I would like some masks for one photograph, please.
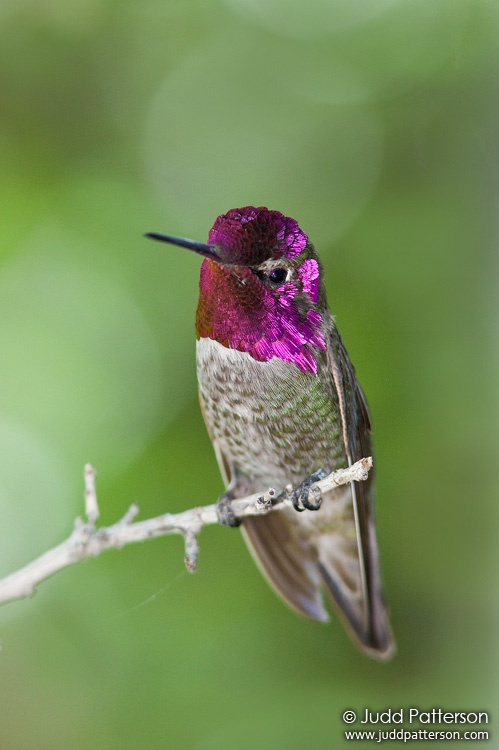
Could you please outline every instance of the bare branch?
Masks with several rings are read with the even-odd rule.
[[[100,514],[97,499],[95,485],[95,479],[96,473],[94,468],[90,464],[86,464],[84,469],[85,487],[85,512],[89,523],[95,526]]]
[[[216,504],[194,508],[177,514],[167,514],[143,521],[133,522],[139,510],[136,504],[132,505],[121,520],[109,527],[97,528],[96,524],[99,517],[99,510],[95,486],[95,471],[91,465],[85,465],[85,500],[86,522],[77,517],[72,534],[62,543],[39,557],[28,565],[0,580],[0,605],[32,595],[39,584],[57,572],[90,557],[94,557],[111,548],[121,548],[127,544],[170,534],[182,534],[185,542],[185,563],[189,573],[196,570],[199,551],[197,538],[204,526],[219,523]],[[279,497],[271,487],[265,494],[256,494],[232,501],[232,509],[236,518],[240,520],[250,516],[261,515],[292,507],[290,496],[293,488],[289,487]],[[309,494],[310,501],[317,501],[317,495],[352,481],[365,481],[372,466],[372,458],[366,457],[347,468],[335,471],[310,487]]]

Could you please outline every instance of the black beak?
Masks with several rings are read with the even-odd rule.
[[[186,248],[195,252],[203,256],[219,262],[221,259],[217,253],[216,246],[206,244],[185,238],[157,233],[146,233],[144,236],[152,239]]]

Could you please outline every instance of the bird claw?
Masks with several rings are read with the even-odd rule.
[[[227,492],[222,494],[219,498],[216,504],[216,510],[218,519],[221,524],[234,528],[240,526],[241,522],[235,515],[231,505],[234,498],[231,493]]]
[[[317,498],[315,501],[310,501],[308,497],[311,486],[317,482],[323,479],[327,476],[327,472],[321,468],[308,477],[297,487],[293,490],[290,498],[294,508],[297,512],[302,512],[306,509],[313,511],[317,511],[321,507],[322,501],[322,496],[318,487]]]

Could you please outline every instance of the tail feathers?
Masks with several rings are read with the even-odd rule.
[[[358,561],[342,553],[341,547],[335,543],[342,540],[330,540],[327,535],[320,546],[318,564],[326,592],[334,605],[348,632],[361,649],[374,658],[386,660],[394,656],[395,646],[380,583],[377,567],[369,566],[369,570],[376,576],[375,580],[362,582]]]
[[[355,539],[338,531],[323,532],[310,539],[311,543],[300,538],[296,531],[296,526],[285,511],[246,519],[241,527],[255,560],[273,588],[281,598],[297,612],[311,619],[326,622],[330,619],[324,604],[321,590],[325,590],[352,638],[365,653],[380,660],[387,660],[393,655],[395,648],[380,584],[374,526],[370,530],[370,563],[367,568],[371,576],[371,580],[364,580]]]

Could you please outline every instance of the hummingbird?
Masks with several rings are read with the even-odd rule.
[[[334,470],[371,455],[371,421],[368,405],[328,306],[321,262],[313,244],[295,219],[264,207],[249,206],[231,210],[217,218],[205,243],[166,234],[147,233],[150,238],[186,248],[202,256],[196,324],[197,339],[196,356],[200,404],[226,488],[217,505],[219,520],[228,525],[240,525],[230,508],[232,500],[273,488],[278,492],[293,485],[293,508],[244,519],[240,526],[251,553],[275,592],[294,610],[309,619],[325,622],[330,618],[323,599],[325,593],[354,641],[367,655],[387,660],[395,649],[381,584],[373,503],[373,478],[341,486],[325,493],[320,502],[308,501],[310,484]]]

